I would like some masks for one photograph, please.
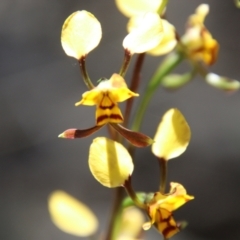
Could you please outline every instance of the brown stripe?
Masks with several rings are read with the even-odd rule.
[[[112,110],[111,109],[116,105],[112,103],[113,104],[109,106],[105,106],[99,105],[99,108],[104,110],[108,109]]]
[[[170,236],[169,235],[172,231],[176,231],[176,228],[178,231],[178,228],[173,226],[169,226],[163,230],[162,234],[166,237]]]
[[[98,124],[104,120],[107,119],[113,119],[117,120],[118,119],[123,121],[123,118],[118,114],[109,114],[111,115],[104,114],[106,115],[102,115],[97,118],[97,122]]]
[[[123,120],[122,116],[118,114],[111,114],[109,117],[109,118],[114,119],[116,119]]]

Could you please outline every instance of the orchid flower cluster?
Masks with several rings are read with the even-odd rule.
[[[110,138],[100,136],[94,139],[90,146],[88,162],[90,170],[94,178],[102,185],[109,188],[116,188],[116,200],[110,221],[109,228],[101,237],[97,237],[98,219],[87,206],[65,192],[60,190],[53,192],[49,198],[49,210],[52,220],[58,228],[67,233],[82,237],[94,236],[94,239],[121,240],[135,240],[144,238],[143,231],[155,227],[163,237],[163,239],[169,239],[185,227],[187,222],[179,222],[173,217],[173,212],[195,197],[189,195],[182,184],[175,182],[170,182],[170,191],[166,191],[168,161],[181,155],[186,149],[191,139],[191,130],[183,114],[176,108],[169,109],[164,115],[153,138],[140,132],[141,123],[146,109],[156,89],[161,86],[168,88],[180,88],[189,82],[199,73],[209,85],[227,91],[239,90],[240,85],[238,81],[217,75],[208,71],[208,67],[216,62],[220,46],[204,24],[205,18],[209,12],[209,6],[202,3],[188,19],[185,33],[180,37],[174,26],[165,17],[168,0],[116,0],[117,7],[129,20],[127,25],[128,35],[123,39],[124,61],[118,73],[113,73],[109,79],[100,78],[95,86],[89,77],[86,67],[86,59],[89,53],[99,44],[102,34],[101,25],[93,14],[84,10],[72,13],[65,21],[62,28],[61,39],[62,47],[67,55],[74,58],[78,61],[83,79],[88,90],[82,94],[82,99],[74,105],[79,106],[84,105],[91,106],[96,105],[95,124],[87,129],[69,129],[63,132],[59,137],[69,139],[81,138],[89,136],[106,125],[109,131]],[[134,168],[136,148],[151,146],[152,153],[158,160],[160,168],[160,181],[159,188],[153,193],[135,192],[131,183]],[[140,74],[146,53],[156,57],[166,55],[148,83],[141,98],[137,92],[141,79]],[[126,85],[125,76],[133,54],[137,54],[136,61],[130,88]],[[188,61],[189,65],[189,72],[182,74],[172,73],[175,68],[184,61]],[[132,125],[129,127],[129,118],[135,96],[140,98]],[[118,102],[126,102],[124,115],[118,106]],[[126,197],[122,190],[126,190]]]

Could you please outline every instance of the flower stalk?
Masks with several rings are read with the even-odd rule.
[[[126,73],[130,63],[130,61],[132,57],[132,56],[131,52],[127,49],[125,49],[124,54],[124,59],[123,64],[119,72],[119,75],[123,77],[124,77]]]
[[[167,5],[169,0],[162,0],[161,5],[160,5],[158,10],[157,11],[161,17],[162,15],[164,10]]]
[[[159,189],[160,193],[165,194],[167,179],[167,161],[163,158],[158,158],[158,162],[160,167],[160,185]]]
[[[131,181],[131,177],[130,177],[125,181],[124,185],[123,185],[126,191],[132,200],[135,204],[137,206],[142,209],[147,210],[147,206],[142,202],[140,201],[132,187]]]
[[[93,89],[95,87],[90,78],[87,72],[86,65],[86,56],[83,56],[78,60],[81,72],[84,82],[88,89]]]

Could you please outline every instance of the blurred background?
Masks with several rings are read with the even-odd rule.
[[[86,88],[82,80],[77,62],[64,54],[60,42],[60,33],[63,22],[74,11],[84,9],[93,13],[102,24],[103,36],[101,43],[88,57],[87,62],[88,71],[93,82],[102,77],[110,77],[112,73],[119,71],[123,57],[122,41],[126,34],[127,19],[118,11],[113,0],[42,0],[38,1],[26,0],[0,0],[0,104],[1,108],[0,127],[0,240],[74,240],[78,238],[65,234],[56,228],[51,221],[47,208],[47,200],[50,193],[57,189],[62,189],[87,204],[96,214],[100,221],[100,232],[106,228],[114,190],[105,188],[92,177],[87,163],[89,146],[94,137],[107,134],[106,128],[88,138],[71,141],[57,138],[58,134],[69,128],[87,128],[94,125],[94,107],[74,107],[74,103],[78,101]],[[173,240],[240,240],[240,129],[239,125],[240,113],[240,92],[233,94],[222,92],[206,84],[203,79],[197,78],[188,85],[176,91],[158,90],[154,96],[143,123],[142,132],[153,136],[161,117],[168,108],[176,107],[184,114],[192,130],[192,140],[186,152],[180,158],[170,161],[168,180],[182,183],[191,195],[196,196],[194,200],[175,213],[175,217],[180,220],[185,219],[190,223],[186,230],[176,235]],[[240,10],[235,7],[233,1],[205,0],[210,6],[210,14],[206,20],[206,25],[213,35],[220,42],[220,52],[218,61],[210,70],[214,72],[240,81]],[[158,187],[158,170],[157,163],[149,148],[137,150],[133,182],[134,188],[139,191],[156,191]],[[184,34],[185,24],[188,17],[202,1],[198,0],[170,1],[167,13],[168,20],[175,25],[180,34]],[[142,75],[141,93],[161,59],[147,56]],[[153,228],[146,233],[147,239],[162,239]],[[130,80],[133,61],[125,80]],[[179,72],[186,70],[187,66],[183,65]]]

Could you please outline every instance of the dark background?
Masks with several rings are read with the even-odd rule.
[[[38,1],[28,0],[0,0],[0,104],[1,108],[0,127],[1,131],[0,138],[1,157],[0,166],[0,240],[73,240],[78,238],[63,233],[51,223],[47,209],[47,198],[54,189],[62,189],[73,195],[91,207],[99,218],[101,231],[106,227],[114,190],[105,188],[92,177],[87,164],[89,146],[93,138],[97,136],[106,135],[106,128],[89,138],[72,141],[57,138],[58,134],[69,128],[86,128],[94,125],[94,107],[74,107],[74,103],[78,101],[86,89],[79,73],[79,68],[75,60],[65,56],[60,43],[60,33],[63,22],[73,11],[85,9],[93,13],[102,24],[103,38],[98,48],[91,52],[87,60],[88,71],[94,82],[101,77],[110,77],[113,72],[118,72],[123,58],[122,40],[126,34],[125,28],[127,21],[116,8],[113,0],[42,0]],[[172,238],[178,240],[235,240],[240,238],[240,129],[239,125],[240,113],[240,93],[228,94],[208,86],[200,77],[180,90],[171,92],[160,88],[155,94],[143,123],[142,131],[153,137],[157,125],[165,111],[173,106],[179,108],[185,116],[192,130],[192,140],[185,154],[169,163],[169,181],[181,182],[187,189],[189,193],[195,196],[194,200],[175,213],[176,219],[186,219],[190,223],[187,229]],[[240,79],[240,9],[236,8],[231,0],[208,0],[211,9],[205,23],[221,46],[218,62],[212,67],[211,71],[236,79]],[[149,148],[138,150],[133,178],[135,190],[156,191],[158,187],[158,173],[157,163]],[[184,31],[184,26],[187,18],[201,2],[200,0],[182,1],[171,0],[168,9],[167,16],[170,22],[174,24],[181,35]],[[158,66],[160,59],[148,56],[143,69],[140,94],[154,70]],[[158,239],[162,238],[153,229],[147,233],[148,239]],[[187,66],[182,66],[178,71],[182,73]],[[127,74],[127,82],[131,75]]]

